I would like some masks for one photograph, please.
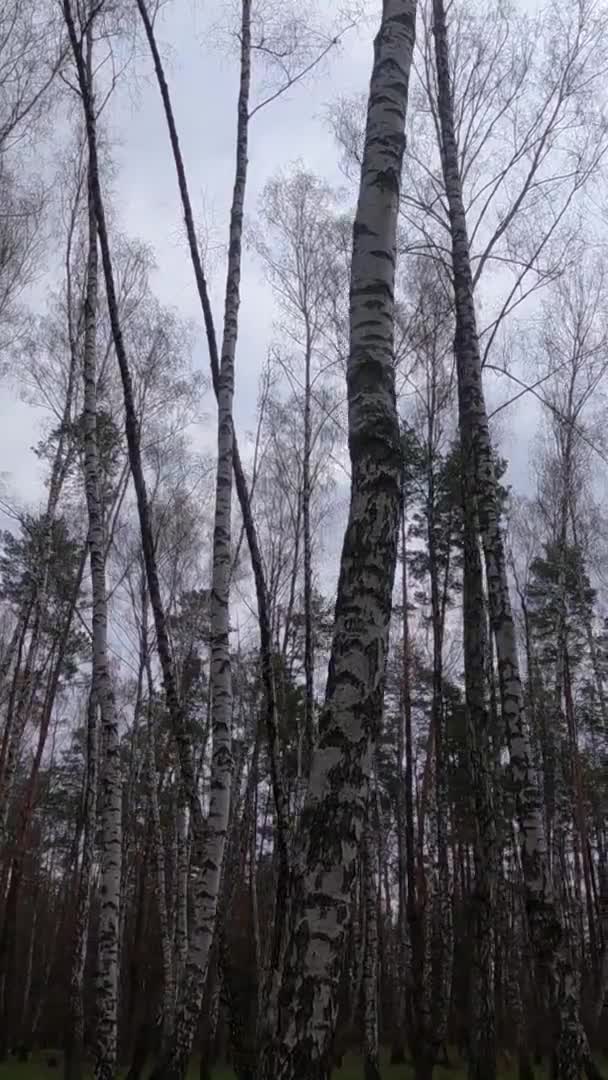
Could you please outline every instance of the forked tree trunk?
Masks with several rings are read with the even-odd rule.
[[[541,978],[546,979],[557,1028],[556,1077],[560,1080],[578,1080],[582,1063],[590,1059],[588,1043],[579,1018],[576,980],[569,958],[559,913],[551,883],[541,795],[526,726],[514,623],[510,600],[504,547],[498,515],[496,479],[483,388],[469,245],[456,140],[444,0],[433,0],[433,9],[442,167],[450,220],[456,327],[455,347],[459,389],[460,426],[473,450],[471,463],[485,564],[491,622],[496,644],[503,720],[506,730],[520,833],[522,865],[530,930]]]
[[[260,1071],[264,1080],[319,1080],[327,1070],[334,1027],[345,932],[349,921],[360,840],[365,819],[374,745],[381,718],[385,668],[397,547],[401,488],[401,451],[393,368],[396,239],[409,74],[415,35],[415,0],[385,0],[380,30],[376,39],[358,205],[354,224],[350,298],[350,348],[347,376],[352,484],[349,517],[343,546],[325,704],[297,846],[289,946],[282,987],[284,1022],[280,1037],[266,1052]]]

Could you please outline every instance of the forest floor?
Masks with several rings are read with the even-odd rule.
[[[54,1076],[58,1080],[62,1077],[61,1055],[54,1055],[51,1050],[37,1056],[27,1064],[8,1062],[0,1066],[0,1080],[51,1080]],[[360,1057],[353,1055],[347,1057],[342,1068],[334,1072],[332,1080],[363,1080],[363,1063]],[[412,1080],[414,1074],[408,1065],[391,1066],[385,1062],[382,1068],[383,1080]],[[460,1067],[455,1064],[450,1068],[436,1068],[435,1073],[435,1080],[466,1080],[466,1066]],[[218,1066],[213,1073],[213,1080],[234,1080],[234,1074],[229,1067]],[[505,1067],[499,1071],[500,1080],[517,1080],[517,1068]],[[190,1071],[189,1080],[198,1080],[199,1074],[198,1065],[193,1065]],[[544,1070],[537,1068],[536,1073],[537,1080],[543,1080],[547,1075]],[[49,1066],[48,1059],[54,1056],[59,1065]]]
[[[8,1061],[0,1066],[0,1080],[50,1080],[54,1077],[61,1080],[62,1074],[62,1055],[49,1050],[36,1055],[27,1065]],[[334,1072],[332,1080],[363,1080],[363,1063],[361,1057],[354,1055],[348,1055],[342,1068]],[[409,1065],[393,1066],[384,1058],[382,1069],[383,1080],[413,1080],[413,1071]],[[434,1076],[434,1080],[466,1080],[467,1068],[455,1062],[451,1068],[437,1067]],[[213,1080],[234,1080],[234,1074],[228,1066],[218,1066],[213,1072]],[[505,1065],[498,1072],[500,1080],[517,1080],[518,1074],[516,1065],[511,1066]],[[188,1080],[199,1080],[199,1068],[197,1063],[190,1068]],[[548,1073],[542,1068],[536,1066],[535,1073],[536,1080],[546,1080]],[[606,1076],[608,1074],[608,1061],[597,1061]],[[48,1059],[53,1057],[58,1064],[49,1067]]]

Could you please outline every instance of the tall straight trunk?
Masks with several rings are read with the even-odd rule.
[[[305,682],[304,717],[304,785],[307,781],[311,764],[314,741],[314,660],[312,598],[311,503],[311,360],[312,348],[308,314],[306,315],[304,429],[302,492],[303,544],[304,554],[304,660]]]
[[[271,781],[277,819],[276,837],[280,868],[276,894],[276,909],[279,913],[286,907],[286,894],[289,869],[289,808],[280,766],[280,745],[278,725],[278,715],[273,662],[274,650],[268,592],[257,532],[252,512],[250,496],[240,457],[236,433],[233,432],[232,457],[236,489],[249,549],[255,585],[260,635],[261,672],[264,691],[264,720],[268,738]],[[220,382],[220,359],[215,328],[184,165],[169,90],[153,28],[145,0],[136,0],[150,49],[165,114],[181,199],[191,260],[205,325],[214,393],[218,398]],[[280,945],[280,932],[277,938]]]
[[[464,562],[463,583],[463,628],[467,730],[467,745],[475,828],[475,883],[473,897],[473,951],[470,982],[470,1026],[468,1072],[470,1080],[493,1080],[496,1076],[496,1026],[494,980],[496,917],[496,826],[493,791],[493,764],[489,725],[490,719],[486,691],[487,680],[488,648],[485,617],[479,618],[485,607],[482,564],[478,535],[474,488],[472,484],[471,445],[462,443],[463,471]]]
[[[189,857],[188,828],[186,802],[180,784],[177,789],[176,822],[177,859],[176,864],[175,897],[175,942],[174,946],[176,969],[176,986],[180,985],[187,957],[188,943],[188,891]]]
[[[608,993],[608,860],[605,852],[602,852],[598,868],[598,916],[602,940],[602,951],[594,1007],[594,1020],[598,1028],[601,1022],[605,1003]]]
[[[510,752],[511,772],[520,829],[521,856],[530,932],[540,972],[549,984],[551,1001],[557,1025],[556,1077],[560,1080],[577,1080],[582,1062],[590,1060],[588,1045],[579,1017],[576,981],[569,958],[550,876],[541,795],[526,727],[514,622],[510,601],[504,545],[499,522],[496,479],[483,388],[469,245],[456,140],[444,0],[433,0],[435,46],[442,167],[450,220],[456,325],[455,346],[459,391],[460,428],[472,449],[473,480],[485,563],[491,621],[496,644],[503,720]]]
[[[162,1064],[162,1077],[177,1080],[185,1075],[198,1023],[210,950],[214,933],[230,807],[232,764],[231,736],[232,718],[232,685],[230,648],[229,603],[231,568],[231,523],[233,456],[233,416],[234,370],[238,331],[244,202],[247,176],[247,154],[251,65],[251,0],[243,0],[240,37],[241,55],[236,148],[236,169],[231,213],[222,352],[218,390],[218,457],[217,461],[210,627],[211,639],[211,661],[210,682],[213,748],[211,770],[211,795],[203,851],[202,868],[195,883],[194,919],[185,974],[180,991],[175,1033],[169,1056]]]
[[[108,660],[107,635],[107,600],[105,570],[105,530],[101,494],[101,482],[97,433],[97,403],[96,338],[98,287],[97,226],[94,202],[92,177],[89,171],[89,250],[84,318],[83,376],[84,382],[83,421],[85,488],[88,516],[88,539],[92,594],[92,689],[100,709],[105,754],[100,770],[100,822],[102,835],[100,884],[101,898],[98,937],[96,1004],[96,1051],[95,1072],[96,1080],[114,1080],[117,1061],[120,899],[122,840],[122,788],[118,724]],[[86,47],[86,70],[90,86],[93,78],[92,36],[89,28]]]
[[[97,819],[98,773],[98,716],[100,703],[98,693],[97,651],[94,644],[93,669],[87,711],[85,787],[83,817],[83,853],[77,887],[73,948],[70,974],[69,1013],[64,1061],[64,1080],[81,1080],[83,1071],[84,1035],[84,979],[89,929],[91,890]],[[89,177],[88,216],[88,244],[86,290],[83,315],[85,332],[83,356],[85,460],[85,480],[90,530],[91,526],[91,511],[97,527],[97,536],[88,540],[95,543],[95,556],[90,545],[91,573],[95,562],[97,576],[99,556],[105,541],[99,496],[98,459],[96,427],[97,418],[96,399],[96,329],[98,294],[98,258],[96,217],[91,194]],[[90,41],[87,45],[87,68],[91,70]],[[102,556],[103,587],[105,601],[105,561]],[[104,618],[104,612],[96,607],[93,614]]]
[[[74,939],[70,975],[69,1000],[69,1014],[64,1061],[64,1080],[82,1080],[84,1043],[84,977],[89,929],[92,876],[95,848],[98,776],[98,707],[96,694],[91,687],[87,711],[86,763],[83,821],[83,850],[77,885],[76,908],[74,922]]]
[[[365,819],[374,746],[380,727],[401,499],[401,444],[394,383],[394,288],[397,226],[409,74],[415,35],[415,0],[385,0],[380,30],[376,39],[358,205],[354,222],[350,298],[350,343],[347,378],[352,486],[349,516],[342,552],[326,697],[297,844],[289,948],[281,992],[286,1018],[281,1034],[263,1060],[261,1075],[266,1080],[318,1080],[327,1067],[334,1028],[344,940],[350,916],[360,840]]]
[[[370,796],[367,822],[364,829],[363,846],[363,865],[364,901],[366,909],[363,972],[364,1042],[364,1080],[380,1080],[378,1030],[378,965],[379,945],[378,922],[378,891],[376,880],[377,859],[375,830],[373,823],[372,800]]]
[[[255,586],[259,621],[261,670],[264,693],[264,721],[267,734],[271,783],[276,815],[277,876],[273,919],[271,972],[264,993],[265,1006],[263,1010],[268,1022],[267,1030],[272,1031],[275,1025],[277,996],[282,973],[288,908],[288,892],[290,868],[290,834],[289,803],[282,774],[277,701],[274,672],[274,648],[269,597],[257,532],[252,512],[250,494],[242,465],[236,435],[233,431],[232,460],[236,489],[249,549]],[[220,359],[215,328],[184,165],[168,87],[152,23],[145,0],[136,0],[152,56],[165,114],[181,199],[191,260],[206,330],[213,387],[218,401],[220,388]]]
[[[141,659],[146,671],[148,692],[147,715],[146,768],[151,835],[150,841],[156,888],[156,903],[158,914],[162,972],[161,1029],[161,1053],[165,1053],[168,1048],[174,1031],[176,998],[175,968],[168,910],[165,857],[158,789],[159,783],[156,756],[156,738],[153,705],[154,685],[148,638],[148,601],[144,578],[142,585],[141,640]]]
[[[405,1060],[405,1040],[407,1019],[411,1011],[411,988],[412,982],[410,957],[411,953],[407,908],[408,884],[410,877],[408,870],[411,851],[411,881],[415,896],[414,798],[413,793],[413,774],[411,748],[411,705],[407,554],[406,501],[404,496],[401,509],[401,592],[402,618],[402,659],[399,722],[397,744],[397,773],[398,783],[396,805],[396,816],[398,861],[397,975],[395,1021],[391,1059],[392,1064],[402,1064]],[[408,748],[409,752],[406,766],[406,728],[409,736]]]
[[[197,860],[201,860],[204,836],[204,820],[197,784],[197,778],[190,735],[178,695],[174,664],[169,641],[166,616],[161,592],[148,496],[142,461],[140,427],[136,410],[133,383],[124,341],[100,179],[97,143],[97,123],[91,87],[88,79],[82,40],[78,35],[71,0],[63,0],[62,9],[71,49],[74,58],[86,129],[90,173],[113,344],[120,371],[125,411],[125,425],[130,469],[135,491],[148,589],[153,616],[166,700],[178,756],[183,785],[187,795],[195,841]]]
[[[433,643],[432,705],[431,726],[434,738],[435,766],[436,864],[436,886],[433,906],[431,940],[432,972],[432,1013],[429,1027],[425,1033],[423,1053],[425,1072],[429,1063],[435,1064],[446,1037],[451,987],[453,937],[448,850],[449,809],[447,756],[443,677],[444,606],[440,586],[440,575],[436,551],[437,529],[435,518],[435,484],[433,454],[434,437],[434,418],[431,413],[428,436],[427,492],[427,539],[429,554],[429,566]]]

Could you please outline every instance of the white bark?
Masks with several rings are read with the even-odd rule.
[[[364,1080],[380,1080],[378,1030],[378,952],[379,948],[378,925],[378,889],[376,881],[377,855],[373,821],[371,798],[363,841],[363,864],[365,901],[365,935],[363,973],[364,1039]]]
[[[515,792],[527,910],[532,939],[542,976],[547,981],[560,1029],[556,1080],[574,1080],[589,1049],[578,1016],[576,980],[569,959],[551,880],[541,794],[526,726],[514,622],[510,600],[503,539],[498,515],[496,478],[482,382],[481,363],[469,245],[454,120],[444,0],[433,0],[438,97],[438,114],[443,174],[449,210],[456,324],[455,347],[458,378],[460,431],[464,449],[470,447],[470,462],[484,556],[491,623],[496,644],[503,720],[510,754],[511,774]]]
[[[120,896],[122,843],[122,786],[120,769],[118,724],[108,661],[107,640],[107,603],[105,569],[105,530],[100,491],[100,471],[97,438],[96,326],[97,316],[98,270],[96,224],[90,178],[89,179],[90,228],[84,324],[85,332],[83,356],[84,393],[83,418],[85,487],[89,526],[88,537],[92,590],[92,688],[100,708],[104,738],[105,756],[100,773],[100,816],[102,832],[101,871],[101,900],[98,953],[96,1011],[97,1050],[95,1068],[96,1080],[114,1080],[117,1054],[117,1022],[119,967]],[[90,88],[92,81],[91,40],[87,44],[87,72]]]
[[[165,854],[158,794],[158,775],[156,761],[156,740],[152,702],[154,686],[148,641],[148,601],[144,586],[142,593],[141,649],[147,677],[148,692],[147,715],[146,770],[151,821],[151,845],[155,879],[162,966],[161,1041],[161,1053],[166,1052],[173,1034],[175,1019],[176,993],[175,970],[167,901]]]
[[[235,180],[231,213],[223,340],[218,391],[218,448],[211,599],[211,659],[210,682],[213,745],[211,768],[210,803],[201,858],[194,884],[194,924],[191,928],[187,966],[180,994],[174,1042],[170,1059],[164,1067],[164,1076],[181,1077],[185,1073],[199,1019],[203,990],[214,933],[230,810],[232,767],[232,685],[230,647],[229,602],[232,559],[231,526],[233,459],[233,417],[234,369],[238,331],[243,217],[247,172],[247,146],[251,68],[251,0],[243,0],[241,26],[241,60]]]
[[[261,1070],[264,1080],[314,1080],[326,1067],[336,1016],[336,1000],[345,930],[349,920],[359,845],[366,812],[373,748],[381,716],[385,665],[397,547],[401,476],[400,432],[396,407],[393,364],[396,237],[408,86],[415,31],[415,0],[385,0],[381,25],[376,41],[359,197],[354,227],[350,301],[350,350],[348,366],[349,444],[352,467],[351,505],[342,554],[331,659],[318,747],[314,753],[307,799],[301,823],[291,940],[283,983],[285,1021],[281,1041],[267,1055]]]

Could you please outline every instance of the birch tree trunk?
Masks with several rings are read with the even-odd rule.
[[[96,696],[91,688],[88,705],[87,720],[87,737],[82,859],[78,881],[72,961],[70,974],[69,1025],[66,1035],[66,1049],[64,1061],[64,1080],[82,1080],[84,1043],[84,978],[89,928],[92,875],[95,850],[98,773],[98,706]]]
[[[188,942],[188,889],[189,855],[188,828],[186,802],[180,785],[177,792],[176,821],[177,859],[175,890],[175,945],[176,983],[179,987],[187,958]]]
[[[125,410],[125,431],[128,445],[129,465],[135,491],[148,589],[155,627],[158,653],[162,671],[164,689],[174,737],[178,753],[183,785],[187,795],[198,858],[202,851],[204,824],[190,737],[178,696],[174,665],[169,640],[165,611],[161,591],[147,489],[141,454],[140,427],[136,411],[133,383],[123,336],[116,285],[100,179],[97,140],[97,123],[91,88],[88,81],[82,39],[78,36],[71,0],[63,0],[62,9],[71,49],[74,58],[86,129],[90,173],[113,344],[120,372]]]
[[[271,782],[276,814],[276,840],[278,855],[278,865],[273,932],[271,971],[264,994],[265,1008],[271,1030],[283,961],[290,865],[289,850],[290,841],[289,808],[281,767],[277,701],[274,674],[274,649],[268,592],[257,532],[252,512],[250,495],[240,457],[236,435],[232,432],[232,462],[237,493],[249,549],[255,585],[260,635],[261,672],[264,691],[264,720],[268,741]],[[220,388],[220,359],[215,328],[180,144],[168,86],[152,23],[145,0],[136,0],[152,56],[166,119],[185,221],[189,249],[206,330],[213,387],[218,400]],[[163,641],[158,633],[158,621],[155,608],[159,644]],[[163,663],[165,687],[167,681]]]
[[[583,1060],[590,1060],[588,1045],[579,1017],[576,984],[551,883],[541,795],[525,723],[524,706],[513,615],[510,602],[504,546],[499,523],[493,456],[482,384],[481,365],[469,246],[455,129],[446,20],[443,0],[433,0],[433,6],[441,160],[450,220],[456,328],[455,348],[459,390],[459,417],[461,436],[472,449],[472,486],[476,496],[480,532],[485,561],[490,614],[498,663],[502,711],[508,742],[519,826],[527,913],[539,971],[548,984],[550,1000],[556,1019],[556,1077],[560,1080],[577,1080]]]
[[[463,447],[463,511],[464,523],[463,630],[467,721],[467,745],[475,827],[475,883],[473,897],[473,943],[468,1074],[471,1080],[493,1080],[496,1076],[496,1027],[494,981],[496,898],[496,826],[492,786],[493,782],[486,672],[488,647],[482,565],[475,509],[475,494],[470,482],[472,470],[470,443]]]
[[[158,913],[162,971],[161,1036],[161,1055],[166,1053],[173,1035],[175,1019],[176,997],[175,965],[171,938],[167,897],[165,855],[158,792],[158,775],[156,759],[156,741],[152,706],[154,686],[148,639],[148,601],[144,579],[142,586],[141,641],[141,657],[146,671],[148,690],[147,717],[146,764],[151,837],[150,842],[156,881],[156,902]]]
[[[378,1034],[378,959],[379,947],[378,924],[378,890],[376,882],[377,859],[376,854],[376,838],[374,834],[372,803],[371,797],[363,840],[363,865],[365,904],[365,932],[363,978],[364,1031],[364,1080],[380,1080]]]
[[[306,317],[305,350],[304,423],[304,433],[302,472],[302,504],[304,567],[304,665],[305,679],[304,716],[303,795],[309,774],[314,743],[314,664],[312,598],[311,503],[311,358],[312,348],[308,313]]]
[[[391,1053],[391,1064],[403,1064],[405,1060],[405,1048],[406,1028],[411,1011],[412,965],[411,933],[408,923],[408,890],[414,889],[413,899],[415,904],[415,856],[413,800],[413,776],[411,753],[406,757],[406,732],[411,744],[411,703],[407,555],[406,501],[404,493],[401,510],[401,594],[402,616],[402,657],[399,722],[397,744],[397,772],[398,784],[396,806],[396,816],[398,859],[397,980],[396,993],[395,1028]]]
[[[295,890],[290,939],[281,997],[285,1015],[279,1037],[266,1054],[260,1071],[265,1080],[317,1080],[326,1069],[336,1018],[336,1004],[345,931],[349,921],[359,844],[365,819],[374,743],[380,723],[397,546],[401,489],[401,449],[394,380],[394,286],[398,211],[409,73],[415,36],[415,0],[385,0],[380,30],[376,39],[358,205],[354,224],[350,298],[350,348],[347,377],[352,484],[349,517],[343,546],[325,704],[296,851]]]
[[[231,567],[231,516],[233,461],[233,418],[234,366],[238,332],[243,216],[247,171],[247,144],[249,109],[251,30],[251,1],[243,0],[241,26],[241,69],[238,108],[236,170],[231,215],[223,342],[218,393],[218,448],[211,601],[211,661],[210,684],[213,737],[211,795],[201,866],[195,885],[194,924],[192,928],[184,980],[181,987],[175,1033],[170,1055],[163,1067],[163,1078],[173,1077],[177,1080],[185,1075],[199,1018],[204,984],[214,932],[230,809],[232,765],[231,735],[232,719],[232,689],[229,627],[229,602]]]
[[[84,318],[83,374],[84,378],[83,420],[85,487],[89,525],[88,538],[92,591],[92,691],[99,704],[104,735],[105,756],[100,773],[100,819],[102,831],[101,874],[100,884],[101,892],[96,1001],[96,1045],[95,1080],[114,1080],[117,1060],[117,1011],[118,1005],[120,898],[122,842],[122,797],[118,725],[108,661],[107,642],[107,601],[105,571],[105,532],[100,490],[100,472],[97,436],[96,324],[97,320],[98,272],[96,221],[91,178],[89,174],[89,250]],[[86,62],[89,87],[93,77],[91,31],[89,27]]]

